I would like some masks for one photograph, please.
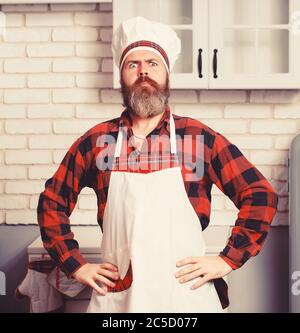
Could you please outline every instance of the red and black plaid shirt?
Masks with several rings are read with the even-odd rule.
[[[177,137],[182,138],[189,135],[192,141],[198,135],[202,136],[204,141],[203,162],[203,175],[201,179],[190,179],[187,175],[193,171],[190,167],[181,167],[186,192],[200,222],[203,231],[209,224],[211,207],[211,190],[213,183],[225,194],[229,197],[239,210],[238,216],[227,244],[219,255],[234,269],[241,267],[249,258],[259,253],[270,229],[270,225],[276,212],[278,197],[272,186],[258,170],[255,166],[246,159],[238,148],[227,140],[224,136],[197,120],[187,117],[178,116],[173,114]],[[109,136],[116,140],[120,126],[128,127],[127,136],[127,155],[138,152],[129,143],[132,137],[131,120],[129,113],[125,108],[120,117],[96,125],[75,141],[64,157],[59,167],[52,178],[48,179],[45,184],[45,190],[40,194],[38,206],[38,220],[44,245],[52,258],[69,277],[74,272],[86,262],[78,249],[78,245],[70,228],[69,218],[76,204],[78,196],[82,188],[87,187],[93,188],[96,194],[98,207],[97,220],[102,230],[103,215],[106,203],[111,169],[99,169],[99,156],[108,155],[101,161],[108,164],[115,151],[115,141],[108,139],[106,145],[100,144],[99,138]],[[167,107],[156,128],[147,135],[148,148],[151,147],[151,137],[169,136],[170,107]],[[177,151],[191,149],[191,151],[180,151],[191,156],[193,160],[198,160],[192,145],[179,145]],[[143,170],[136,169],[131,172],[152,172],[144,168]],[[163,163],[158,163],[160,169],[168,166]],[[143,150],[139,154],[142,161]],[[156,149],[163,150],[159,144]],[[158,155],[163,151],[157,151]]]

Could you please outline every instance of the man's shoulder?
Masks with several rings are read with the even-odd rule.
[[[206,139],[213,143],[215,139],[220,133],[216,131],[210,127],[200,120],[190,117],[173,114],[174,119],[175,123],[176,131],[177,133],[179,130],[179,134],[181,134],[180,131],[181,129],[183,135],[204,135]]]
[[[115,132],[119,131],[118,130],[118,125],[120,118],[121,117],[115,117],[117,118],[110,119],[99,123],[92,127],[88,130],[82,135],[84,138],[89,137],[95,135],[107,134]]]
[[[77,140],[73,143],[74,149],[79,149],[82,155],[86,155],[88,153],[93,150],[93,148],[98,146],[99,140],[104,136],[105,136],[104,140],[109,140],[106,135],[110,135],[116,137],[118,132],[118,125],[120,117],[115,117],[117,118],[110,119],[99,123],[95,125],[82,134]]]

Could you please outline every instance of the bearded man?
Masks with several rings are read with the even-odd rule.
[[[250,163],[236,146],[231,143],[222,135],[198,120],[173,114],[168,100],[170,95],[169,75],[180,52],[181,44],[177,34],[167,25],[140,17],[136,17],[123,22],[114,33],[112,46],[115,63],[119,67],[124,109],[120,117],[98,124],[80,137],[70,148],[54,176],[47,181],[39,199],[38,216],[44,246],[67,276],[93,288],[93,294],[87,311],[112,313],[121,312],[222,312],[229,304],[227,285],[223,277],[242,266],[249,258],[259,253],[265,240],[276,211],[278,197],[271,185],[254,165]],[[98,200],[98,222],[103,232],[99,264],[88,263],[82,255],[70,228],[69,217],[76,204],[81,189],[86,186],[94,189]],[[232,200],[240,212],[227,244],[219,254],[212,256],[207,254],[203,233],[210,223],[211,190],[213,183]],[[193,167],[187,167],[183,162],[190,157],[197,162]],[[106,145],[97,144],[99,136],[110,137]],[[168,145],[156,145],[156,139],[166,137]],[[133,153],[136,158],[134,169],[127,156]],[[198,153],[194,145],[202,141],[202,154]],[[195,171],[201,163],[203,172],[200,177]],[[109,168],[102,168],[107,160],[112,160]]]

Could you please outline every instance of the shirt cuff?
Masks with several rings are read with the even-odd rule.
[[[239,265],[238,265],[229,258],[221,253],[219,253],[219,257],[220,257],[234,270],[239,268],[241,266]]]
[[[60,267],[62,271],[66,274],[69,279],[74,277],[71,276],[80,268],[85,264],[87,263],[87,262],[78,249],[77,251],[72,251],[71,255],[66,259],[62,262],[60,263]]]

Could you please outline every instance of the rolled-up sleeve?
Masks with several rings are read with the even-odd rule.
[[[210,165],[208,171],[210,177],[212,181],[222,192],[228,196],[239,210],[237,218],[231,232],[231,235],[225,247],[219,254],[233,269],[239,268],[250,258],[257,255],[261,250],[263,245],[270,230],[270,226],[277,209],[278,200],[278,196],[272,186],[254,165],[248,161],[238,148],[230,142],[221,134],[217,133],[212,149]]]
[[[76,204],[78,196],[82,188],[86,186],[85,179],[86,179],[85,162],[82,156],[79,148],[82,137],[79,137],[72,145],[65,155],[57,170],[52,177],[45,182],[45,190],[40,194],[38,203],[37,212],[38,222],[44,247],[55,262],[69,277],[86,262],[79,250],[78,242],[74,239],[74,235],[70,227],[70,222],[69,218]]]

